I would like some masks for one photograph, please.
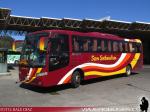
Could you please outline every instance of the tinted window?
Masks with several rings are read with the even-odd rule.
[[[118,52],[119,50],[119,45],[117,41],[113,41],[113,50],[114,52]]]
[[[68,52],[69,50],[68,37],[68,35],[57,35],[56,37],[51,40],[51,49],[50,49],[52,53],[57,53],[64,52]]]
[[[98,44],[97,39],[93,39],[92,51],[96,52],[98,48]]]
[[[97,50],[98,52],[102,52],[102,41],[103,40],[99,39],[97,41]]]
[[[124,52],[128,52],[129,50],[128,43],[124,42],[124,49],[125,47]]]
[[[129,43],[129,46],[130,52],[134,53],[139,52],[141,52],[141,45],[142,44],[138,43],[132,42],[134,43]]]
[[[124,52],[125,48],[124,47],[123,42],[119,42],[119,52]]]
[[[93,51],[97,49],[94,47],[98,46],[96,45],[97,43],[98,42],[88,37],[77,36],[73,36],[73,51],[76,52],[84,52]]]
[[[108,51],[111,52],[112,50],[112,42],[110,41],[108,41]]]
[[[131,43],[123,41],[115,41],[104,39],[93,37],[76,36],[75,36],[73,36],[72,41],[73,39],[72,45],[73,43],[73,52],[113,52],[111,53],[115,52],[117,53],[121,52],[119,53],[128,52],[140,52],[141,50],[141,44],[137,43]]]
[[[136,43],[137,51],[137,52],[141,52],[142,50],[142,45],[140,43]]]
[[[106,40],[102,40],[101,43],[102,51],[105,52],[108,50],[108,41]]]

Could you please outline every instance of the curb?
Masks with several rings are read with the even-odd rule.
[[[0,73],[0,76],[10,76],[12,74],[8,72],[4,72],[6,73]]]

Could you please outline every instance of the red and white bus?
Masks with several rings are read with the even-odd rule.
[[[28,34],[25,39],[25,44],[24,44],[21,56],[19,68],[19,77],[21,82],[27,84],[45,87],[70,83],[75,87],[79,86],[81,81],[99,77],[116,75],[119,74],[126,74],[127,76],[131,74],[131,72],[137,72],[138,69],[142,68],[143,63],[142,42],[138,39],[125,39],[114,35],[95,32],[84,33],[82,32],[63,30],[43,30],[45,31],[40,31]]]

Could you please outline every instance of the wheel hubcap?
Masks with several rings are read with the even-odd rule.
[[[131,73],[131,71],[129,67],[127,69],[127,75],[130,75]]]
[[[80,84],[80,76],[78,75],[76,75],[76,79],[75,77],[77,83]]]

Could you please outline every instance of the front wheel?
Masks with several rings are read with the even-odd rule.
[[[130,76],[132,72],[132,69],[130,65],[129,64],[126,68],[126,74],[125,72],[126,76]]]
[[[71,83],[72,87],[76,88],[80,86],[81,79],[81,75],[80,72],[76,71],[72,74]]]

